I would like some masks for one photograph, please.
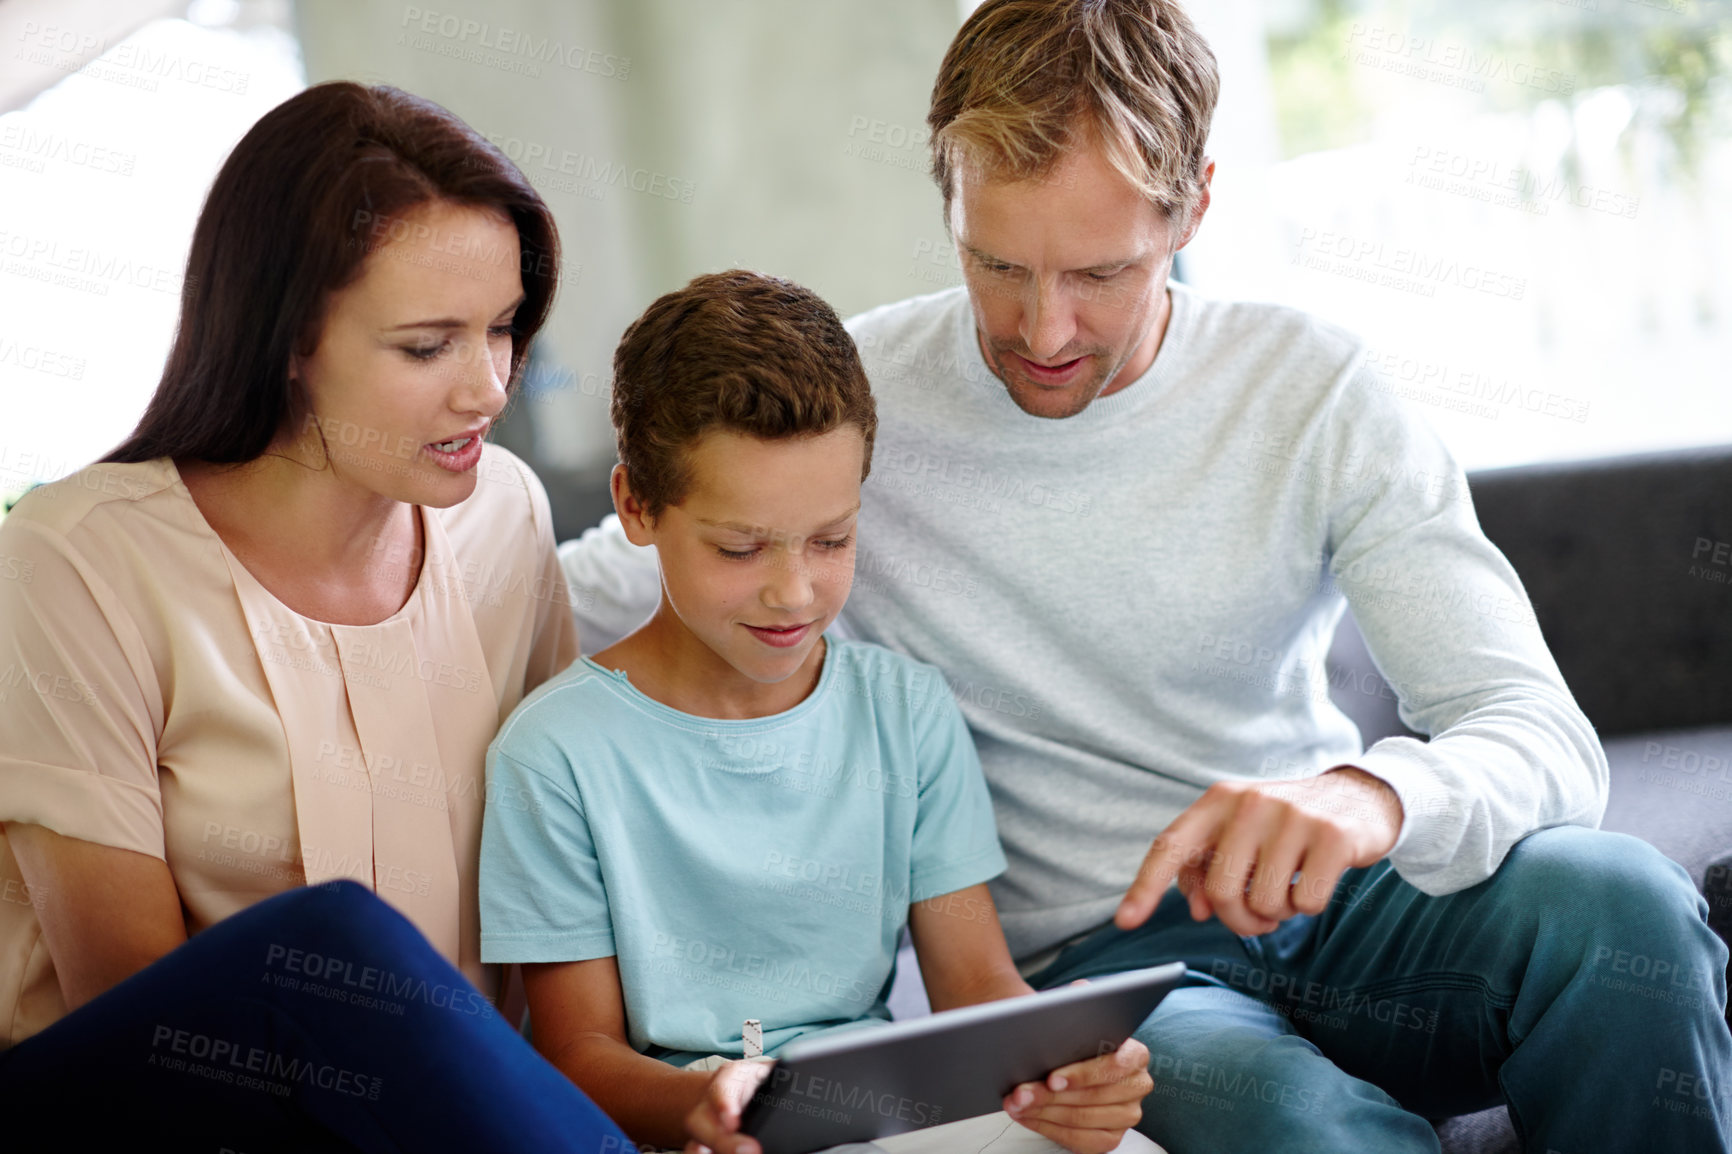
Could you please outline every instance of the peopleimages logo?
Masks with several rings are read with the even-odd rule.
[[[1527,280],[1485,266],[1436,255],[1409,247],[1389,245],[1382,241],[1329,230],[1302,227],[1292,263],[1314,271],[1319,271],[1430,296],[1440,284],[1514,301],[1524,298]]]
[[[943,1121],[942,1107],[889,1091],[807,1074],[781,1065],[771,1071],[765,1096],[772,1108],[814,1117],[821,1117],[847,1124],[858,1112],[911,1123],[917,1127],[936,1125]]]
[[[314,1087],[342,1095],[378,1101],[384,1080],[333,1065],[285,1055],[281,1053],[159,1023],[154,1028],[148,1064],[287,1097],[292,1085]]]
[[[535,77],[540,75],[539,64],[553,64],[607,78],[627,80],[633,63],[628,58],[520,30],[409,5],[404,10],[397,43],[459,60],[501,67]]]

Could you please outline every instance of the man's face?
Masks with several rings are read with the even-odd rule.
[[[821,435],[769,440],[728,431],[709,431],[684,452],[691,481],[683,499],[654,518],[629,517],[628,535],[639,544],[654,544],[659,552],[666,605],[686,636],[710,651],[715,677],[736,676],[765,686],[783,682],[801,669],[812,671],[820,660],[817,642],[845,603],[854,573],[854,536],[866,442],[858,427],[845,425]]]
[[[1060,419],[1078,414],[1096,398],[1129,385],[1151,366],[1164,328],[1167,304],[1165,288],[1174,253],[1190,240],[1207,204],[1207,183],[1213,164],[1204,169],[1204,195],[1182,227],[1175,225],[1112,167],[1090,133],[1089,143],[1067,154],[1051,172],[1033,180],[997,180],[968,163],[957,167],[949,219],[973,309],[983,356],[1020,408],[1034,416]]]

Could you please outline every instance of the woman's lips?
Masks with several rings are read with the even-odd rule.
[[[424,445],[423,450],[429,458],[442,468],[455,473],[462,473],[473,469],[479,462],[484,442],[480,436],[476,435],[469,438],[466,444],[452,452],[437,448],[432,444]]]
[[[788,628],[771,628],[748,625],[744,626],[759,640],[773,647],[784,648],[795,646],[806,637],[810,630],[812,622]]]
[[[1037,384],[1059,386],[1073,383],[1080,374],[1089,358],[1088,353],[1056,366],[1043,366],[1020,355],[1012,353],[1006,353],[1024,373]]]

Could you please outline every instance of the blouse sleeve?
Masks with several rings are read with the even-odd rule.
[[[164,824],[156,754],[165,711],[149,649],[113,590],[63,536],[15,512],[0,524],[0,821],[38,824],[62,835],[165,858]]]

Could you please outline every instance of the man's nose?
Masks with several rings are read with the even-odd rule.
[[[1023,308],[1020,334],[1032,357],[1038,360],[1047,360],[1056,356],[1074,337],[1076,329],[1073,307],[1068,295],[1062,291],[1059,278],[1056,274],[1030,277],[1030,286]]]

